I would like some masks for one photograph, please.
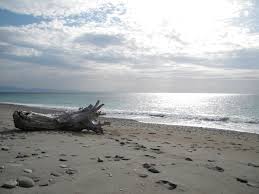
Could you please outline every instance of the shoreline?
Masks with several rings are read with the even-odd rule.
[[[120,118],[105,116],[100,117],[102,118],[116,120],[126,120],[133,121],[145,124],[168,126],[178,127],[183,128],[196,129],[217,131],[221,131],[227,133],[241,133],[254,134],[259,136],[259,133],[235,130],[220,128],[214,128],[204,127],[185,125],[181,125],[166,123],[145,122],[144,122],[129,118]],[[17,109],[21,108],[24,110],[29,110],[37,112],[38,111],[42,113],[46,113],[59,112],[66,110],[73,110],[78,109],[75,107],[72,109],[66,108],[61,108],[63,107],[57,108],[49,106],[35,106],[27,104],[17,103],[8,103],[0,102],[0,108],[3,106],[12,107]]]
[[[101,117],[101,120],[110,121],[112,126],[104,126],[105,135],[98,135],[91,133],[86,133],[55,131],[38,131],[28,132],[15,129],[13,125],[12,114],[15,109],[29,110],[42,113],[57,112],[58,110],[43,109],[13,105],[0,105],[0,186],[10,180],[15,180],[21,176],[25,176],[34,181],[34,185],[31,189],[18,186],[12,189],[7,189],[0,187],[0,193],[12,194],[55,193],[69,194],[73,193],[82,194],[86,193],[99,194],[130,194],[135,193],[154,194],[158,193],[165,194],[175,193],[212,194],[224,193],[233,194],[257,194],[259,190],[259,134],[191,127],[144,123],[133,120]],[[172,185],[176,185],[175,189]]]

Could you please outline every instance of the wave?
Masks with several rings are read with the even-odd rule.
[[[149,116],[154,117],[162,117],[160,118],[167,116],[164,114],[151,114],[153,113],[149,114]]]
[[[128,116],[132,117],[133,116],[139,117],[140,116],[161,119],[165,119],[174,121],[181,120],[186,120],[186,121],[190,120],[194,120],[204,122],[202,121],[207,122],[236,123],[256,124],[259,124],[259,119],[252,118],[232,117],[213,115],[196,115],[178,114],[174,114],[161,112],[155,111],[147,112],[149,111],[132,111],[118,110],[112,109],[114,110],[107,110],[105,111],[109,117],[109,115],[116,117],[116,115],[125,116],[125,118]]]
[[[259,124],[259,120],[253,120],[249,121],[245,121],[244,123],[253,124]]]
[[[231,120],[230,119],[229,117],[213,117],[215,118],[209,117],[198,117],[199,120],[208,121],[213,121],[211,122],[216,121],[226,122]]]

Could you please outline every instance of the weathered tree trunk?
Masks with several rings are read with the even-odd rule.
[[[28,131],[47,130],[60,130],[77,131],[81,131],[84,129],[91,130],[97,133],[103,133],[102,125],[109,125],[108,122],[101,123],[97,121],[98,116],[103,114],[99,109],[105,104],[99,104],[99,99],[94,106],[90,104],[89,106],[84,108],[80,108],[76,111],[69,111],[71,112],[65,111],[60,113],[52,114],[44,114],[27,111],[15,111],[13,114],[14,123],[16,128]]]

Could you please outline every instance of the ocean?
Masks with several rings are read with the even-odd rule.
[[[91,103],[94,104],[99,98],[104,105],[103,112],[107,113],[107,117],[123,118],[132,119],[142,122],[165,124],[174,125],[190,126],[205,127],[255,133],[259,133],[259,95],[245,94],[225,94],[203,93],[97,93],[93,92],[81,93],[15,93],[0,93],[0,102],[5,103],[18,104],[32,106],[57,108],[76,109],[80,107],[87,106]]]

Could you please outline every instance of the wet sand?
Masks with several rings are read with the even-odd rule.
[[[259,193],[259,135],[239,132],[210,129],[190,127],[140,123],[134,120],[102,118],[102,120],[111,121],[111,126],[105,126],[105,135],[97,135],[89,132],[81,133],[54,131],[24,132],[14,128],[12,117],[13,111],[17,109],[30,110],[46,113],[57,110],[34,108],[15,105],[0,104],[0,185],[4,185],[8,180],[11,186],[21,176],[29,177],[33,182],[33,187],[25,188],[18,185],[9,189],[0,187],[0,194],[18,193],[23,194],[28,193],[49,194],[54,193],[81,194],[85,193],[98,194],[120,194],[129,193],[133,194],[144,193],[148,194],[161,193],[186,193],[205,194],[209,193],[242,194]]]

